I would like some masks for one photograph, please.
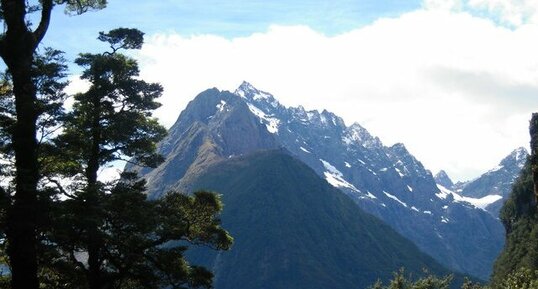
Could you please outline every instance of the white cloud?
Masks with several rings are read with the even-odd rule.
[[[461,10],[463,6],[462,0],[423,0],[423,7],[427,9],[436,10],[457,11]]]
[[[80,75],[76,74],[75,75],[71,75],[68,79],[69,83],[65,89],[64,91],[69,95],[72,96],[78,93],[86,92],[90,87],[91,86],[90,82],[86,80],[80,79]],[[74,101],[73,97],[68,97],[64,103],[64,107],[67,109],[71,109],[73,105]]]
[[[537,23],[538,21],[538,0],[469,0],[469,6],[473,8],[485,10],[500,18],[501,21],[512,25],[518,26],[528,22]]]
[[[513,149],[528,143],[527,129],[530,113],[538,108],[538,36],[538,26],[529,24],[512,29],[503,28],[488,20],[474,17],[467,13],[450,11],[443,9],[427,9],[405,14],[397,18],[380,20],[368,26],[333,37],[327,37],[306,27],[289,27],[273,26],[267,32],[230,40],[216,36],[206,35],[187,37],[171,33],[150,36],[140,54],[142,75],[146,80],[161,82],[166,90],[157,115],[168,127],[174,122],[179,113],[196,94],[210,87],[232,90],[244,80],[275,95],[284,105],[293,106],[301,104],[308,108],[326,108],[342,116],[348,124],[357,121],[383,140],[386,145],[401,141],[432,171],[444,168],[456,179],[470,178],[488,170]]]
[[[435,10],[456,11],[460,11],[464,10],[493,19],[501,24],[516,27],[529,23],[538,23],[538,0],[423,0],[423,7],[426,9]]]

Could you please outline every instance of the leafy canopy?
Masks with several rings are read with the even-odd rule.
[[[165,130],[152,116],[152,111],[161,105],[155,100],[162,94],[162,87],[158,84],[145,82],[139,78],[139,69],[136,60],[119,53],[120,49],[141,47],[144,35],[136,29],[119,28],[100,35],[99,40],[110,43],[112,51],[99,54],[81,54],[75,62],[84,68],[81,78],[89,81],[91,85],[87,91],[75,95],[73,109],[63,118],[63,131],[55,140],[49,156],[51,166],[47,168],[52,183],[58,186],[68,199],[51,203],[51,224],[46,243],[56,244],[47,252],[49,288],[62,283],[64,287],[97,288],[162,288],[211,287],[212,275],[208,270],[188,263],[183,256],[190,245],[203,245],[219,250],[229,249],[233,240],[226,231],[220,227],[219,213],[222,209],[220,198],[216,194],[203,191],[189,195],[170,193],[159,200],[148,200],[145,194],[145,182],[138,179],[134,173],[124,172],[120,179],[107,182],[100,181],[97,176],[99,171],[113,162],[123,160],[146,166],[156,166],[163,158],[155,153],[156,143],[165,136]],[[61,187],[61,179],[73,180],[68,188]]]

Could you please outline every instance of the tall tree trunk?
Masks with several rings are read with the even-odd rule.
[[[100,97],[94,96],[92,107],[93,105],[91,136],[91,146],[86,171],[86,175],[88,183],[88,216],[93,219],[89,222],[90,226],[88,229],[88,257],[89,275],[88,280],[90,289],[102,289],[101,265],[100,250],[102,246],[102,241],[99,236],[99,231],[98,227],[100,214],[97,212],[100,190],[97,179],[97,175],[99,168],[100,146],[101,141],[100,118]]]
[[[533,113],[530,124],[530,130],[529,128],[531,139],[530,143],[531,147],[531,165],[534,184],[534,195],[533,206],[537,206],[538,196],[538,113]]]
[[[25,0],[2,0],[3,16],[8,28],[1,42],[0,53],[12,76],[16,110],[16,124],[13,139],[13,145],[15,153],[15,166],[16,170],[15,181],[15,193],[12,204],[8,210],[6,234],[8,244],[7,253],[10,259],[13,289],[37,289],[39,285],[37,274],[37,228],[36,224],[37,198],[37,185],[39,173],[37,155],[36,126],[37,115],[36,108],[36,90],[32,77],[32,70],[33,54],[37,45],[37,40],[32,32],[28,30],[25,20],[26,10]]]
[[[13,76],[14,90],[17,96],[16,103],[17,119],[13,142],[15,153],[16,181],[16,191],[12,205],[8,211],[7,228],[8,252],[12,269],[12,288],[38,288],[37,271],[37,229],[36,225],[37,197],[38,168],[36,132],[35,89],[31,79],[31,75],[27,73],[25,68],[20,68],[16,71],[10,70]],[[31,58],[23,61],[31,63]]]

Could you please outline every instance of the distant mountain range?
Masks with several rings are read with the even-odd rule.
[[[441,171],[434,177],[441,191],[452,195],[456,201],[465,201],[470,203],[479,208],[486,210],[491,213],[494,217],[498,217],[500,209],[510,194],[512,186],[522,170],[529,155],[528,151],[522,147],[512,152],[500,162],[498,166],[492,169],[475,179],[467,182],[460,182],[453,184],[446,172]]]
[[[388,147],[357,123],[347,126],[339,116],[327,111],[307,111],[302,107],[284,107],[271,94],[258,90],[245,81],[235,92],[220,91],[214,88],[204,91],[189,103],[169,132],[168,136],[159,146],[159,152],[167,158],[162,165],[153,170],[133,168],[143,175],[148,183],[150,197],[155,198],[172,189],[190,192],[209,171],[216,172],[228,162],[259,151],[275,149],[283,149],[309,167],[320,177],[345,194],[358,205],[355,209],[358,216],[364,216],[363,210],[378,217],[399,233],[413,242],[421,250],[452,270],[467,273],[485,280],[489,277],[493,262],[503,246],[504,230],[495,215],[482,209],[494,205],[497,200],[491,195],[472,194],[471,183],[453,185],[448,176],[438,175],[439,187],[431,173],[400,143]],[[271,187],[270,180],[280,172],[290,173],[283,169],[262,173],[267,174],[265,186],[260,179],[255,185]],[[226,209],[236,205],[224,195]],[[255,191],[254,187],[238,186],[237,190]],[[321,227],[311,228],[318,233],[332,228]],[[233,184],[218,184],[223,191]],[[487,203],[477,207],[477,199]],[[324,210],[314,206],[311,210]],[[222,216],[225,222],[226,211]]]

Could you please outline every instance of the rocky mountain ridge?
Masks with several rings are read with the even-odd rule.
[[[468,202],[476,207],[483,209],[487,211],[497,218],[500,210],[505,201],[508,199],[514,183],[520,174],[529,155],[527,149],[520,147],[513,151],[501,161],[496,167],[476,178],[470,181],[453,184],[448,176],[442,170],[436,177],[436,181],[441,190],[452,195],[455,199]]]
[[[329,183],[351,197],[361,208],[383,220],[401,234],[414,242],[420,249],[451,269],[487,279],[494,261],[503,244],[504,231],[501,223],[488,213],[467,202],[456,199],[438,187],[432,174],[401,143],[388,147],[358,123],[347,126],[341,118],[328,111],[307,111],[302,106],[286,108],[269,93],[261,91],[244,81],[234,93],[212,89],[204,91],[191,101],[170,130],[170,134],[159,146],[159,152],[167,157],[165,163],[155,170],[140,170],[148,182],[152,196],[157,197],[168,189],[190,190],[189,183],[207,168],[231,157],[261,150],[282,147],[306,164]]]

